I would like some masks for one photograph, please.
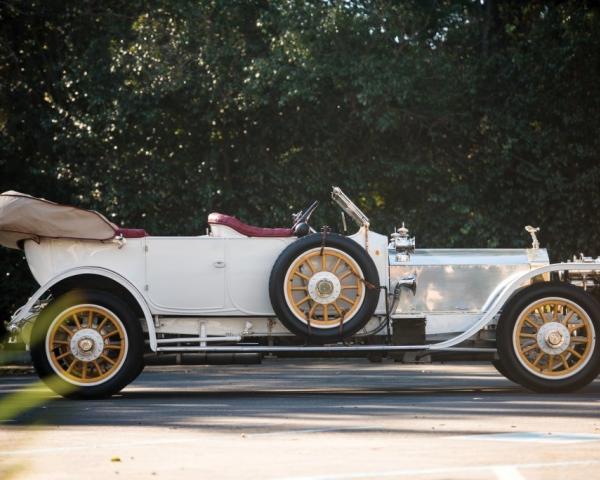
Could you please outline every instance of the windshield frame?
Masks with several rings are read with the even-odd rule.
[[[341,188],[334,186],[331,195],[332,198],[348,216],[350,216],[359,227],[364,227],[368,228],[370,224],[369,218],[362,212],[358,206],[351,201],[347,195],[345,195]]]

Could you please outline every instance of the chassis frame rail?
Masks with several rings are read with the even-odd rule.
[[[430,346],[426,345],[411,345],[407,346],[387,345],[367,345],[345,346],[340,345],[324,346],[264,346],[240,345],[238,346],[191,346],[169,347],[158,347],[156,352],[167,352],[176,353],[193,352],[248,353],[307,352],[319,353],[336,352],[401,352],[405,351],[452,352],[496,353],[496,348],[462,347],[449,347],[432,350]]]

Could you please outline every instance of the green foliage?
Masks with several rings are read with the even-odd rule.
[[[449,1],[425,2],[266,0],[159,1],[63,1],[25,2],[6,0],[0,3],[0,190],[12,189],[101,211],[123,226],[143,227],[156,235],[204,233],[207,214],[214,210],[235,214],[246,221],[267,225],[288,224],[291,212],[317,198],[323,202],[313,223],[338,225],[338,212],[327,204],[331,184],[341,186],[371,216],[374,230],[386,233],[404,219],[421,246],[480,247],[526,246],[529,241],[522,228],[527,224],[542,226],[541,239],[557,259],[579,251],[599,255],[596,221],[599,207],[600,93],[600,10],[584,2],[497,2]],[[0,251],[0,318],[6,318],[35,288],[20,252]]]

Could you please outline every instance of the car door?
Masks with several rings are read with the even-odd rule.
[[[213,312],[223,309],[225,304],[224,239],[206,236],[198,237],[148,237],[146,245],[146,293],[150,301],[157,307],[163,310],[175,313]]]

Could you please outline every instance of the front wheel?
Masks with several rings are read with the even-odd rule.
[[[74,398],[102,398],[117,393],[135,378],[143,369],[143,333],[139,322],[129,306],[115,295],[106,292],[89,290],[76,290],[65,294],[50,303],[41,313],[35,323],[32,332],[31,353],[33,364],[41,379],[53,390],[63,396]]]
[[[570,392],[583,387],[593,381],[600,371],[600,350],[597,340],[597,333],[600,329],[600,305],[596,299],[581,289],[569,284],[557,283],[539,283],[526,288],[517,294],[504,309],[499,321],[497,331],[497,345],[500,361],[503,367],[510,375],[510,379],[533,391],[544,392]]]
[[[497,371],[499,373],[504,377],[507,379],[516,383],[513,379],[511,374],[504,366],[499,359],[494,359],[491,363]]]

